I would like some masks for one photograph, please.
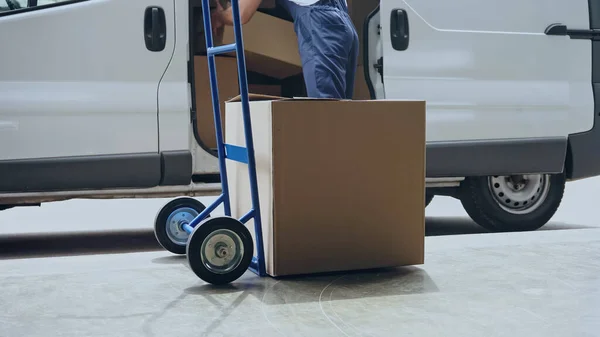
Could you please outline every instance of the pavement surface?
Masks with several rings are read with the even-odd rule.
[[[549,337],[598,336],[600,327],[600,229],[576,229],[572,230],[509,234],[483,234],[428,237],[426,241],[426,265],[365,272],[283,279],[259,278],[249,273],[227,287],[215,289],[196,278],[182,258],[159,252],[0,260],[0,304],[0,336],[179,336],[328,336],[454,336],[458,337],[505,336]]]
[[[190,271],[185,259],[160,250],[152,234],[154,215],[167,200],[77,200],[0,212],[0,304],[0,337],[25,336],[284,336],[545,336],[598,336],[600,324],[600,225],[593,200],[600,183],[598,178],[569,184],[560,210],[548,225],[536,232],[488,234],[467,218],[458,201],[448,198],[436,198],[428,209],[425,265],[364,272],[281,279],[259,278],[249,272],[237,282],[224,288],[214,288],[202,282]],[[208,204],[213,198],[199,198]]]

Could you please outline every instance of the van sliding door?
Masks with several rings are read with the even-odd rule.
[[[174,28],[174,0],[33,1],[27,7],[27,1],[19,0],[22,8],[9,8],[0,13],[0,44],[1,48],[0,77],[0,187],[0,193],[132,187],[152,187],[162,183],[161,161],[168,157],[159,151],[157,98],[160,82],[172,56],[175,43]]]

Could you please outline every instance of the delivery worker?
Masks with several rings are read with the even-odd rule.
[[[359,42],[356,30],[349,16],[346,0],[277,0],[292,16],[298,41],[299,51],[303,67],[303,73],[308,96],[314,98],[352,99],[354,88],[354,82],[357,65]],[[231,6],[224,10],[217,0],[217,9],[212,13],[211,20],[214,29],[220,28],[224,25],[233,25],[233,19]],[[261,0],[239,0],[240,15],[242,24],[248,23],[261,4]]]

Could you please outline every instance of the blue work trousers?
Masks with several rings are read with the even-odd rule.
[[[320,0],[316,4],[308,6],[300,6],[288,0],[279,0],[282,5],[287,8],[294,21],[294,27],[297,35],[299,51],[302,63],[304,76],[308,97],[317,98],[352,99],[354,90],[354,85],[359,49],[359,39],[355,28],[348,14],[348,10],[344,0]]]

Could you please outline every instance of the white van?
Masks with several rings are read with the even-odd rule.
[[[425,99],[427,103],[427,204],[436,194],[459,198],[470,216],[480,225],[493,231],[537,229],[545,224],[559,207],[566,181],[600,175],[600,133],[597,88],[600,72],[600,0],[549,1],[545,0],[381,0],[380,7],[365,20],[364,55],[365,73],[373,99]],[[218,165],[214,152],[198,142],[195,125],[196,105],[193,98],[192,17],[189,2],[180,0],[0,0],[0,209],[77,198],[165,197],[219,194]],[[153,8],[165,30],[155,37],[148,28]],[[155,50],[153,41],[163,45]]]

